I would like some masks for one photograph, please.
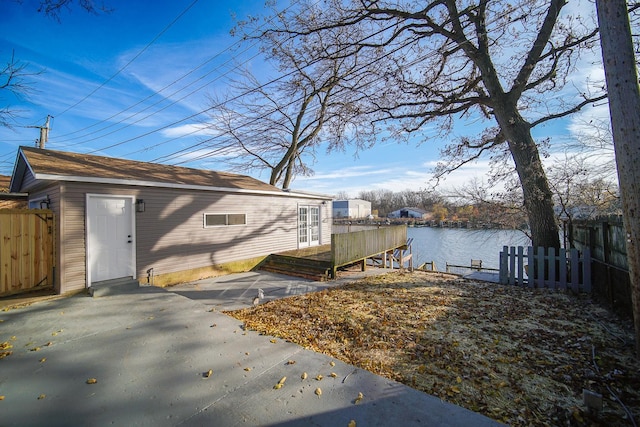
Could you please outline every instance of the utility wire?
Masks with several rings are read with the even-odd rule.
[[[154,103],[137,112],[122,119],[117,122],[110,124],[96,131],[61,141],[56,140],[52,143],[63,144],[68,141],[75,140],[89,136],[94,136],[90,139],[71,144],[66,144],[67,147],[75,146],[81,144],[115,133],[141,121],[142,120],[138,120],[114,131],[103,135],[95,136],[95,132],[99,132],[120,124],[157,105],[174,95],[201,80],[205,77],[226,66],[234,60],[230,59],[206,73],[202,76]],[[230,51],[241,45],[242,41],[241,39],[221,51],[177,79],[150,95],[121,111],[107,118],[92,124],[84,128],[58,137],[59,138],[75,134],[89,129],[102,123],[107,122],[112,119],[161,93],[178,82],[182,80],[207,64],[221,56],[225,52]],[[195,90],[173,102],[169,105],[173,105],[207,86],[215,81],[221,79],[241,66],[237,65],[226,71],[214,79],[199,87]],[[244,49],[240,54],[246,53],[256,45],[258,40]],[[281,12],[285,12],[296,5],[301,0],[296,0]],[[147,118],[166,109],[168,106],[144,117]],[[259,55],[256,54],[250,58],[244,60],[245,63]],[[267,20],[261,27],[267,24],[273,20]]]
[[[104,150],[132,141],[162,130],[198,116],[220,106],[256,91],[285,78],[293,74],[293,72],[290,72],[249,91],[247,91],[214,106],[212,106],[199,112],[169,124],[118,143],[107,146],[93,152]],[[184,149],[160,157],[151,161],[161,160],[165,161],[175,157],[176,154],[187,152],[208,142],[213,139],[220,138],[222,135],[217,136],[190,146]],[[395,24],[393,24],[375,33],[364,38],[359,42],[362,42],[369,38],[379,34],[395,26]],[[153,148],[163,144],[181,138],[177,137],[141,150],[144,151],[149,151]],[[180,162],[178,164],[189,162],[208,157],[205,153],[196,158]],[[182,136],[190,135],[202,131],[202,129],[197,129]],[[304,68],[314,65],[315,62],[312,62]],[[371,65],[378,61],[374,61],[366,65]],[[217,153],[221,150],[217,149],[213,152]],[[256,119],[265,118],[266,115]],[[427,56],[420,60],[428,59]],[[438,54],[435,51],[433,55]],[[494,19],[499,19],[499,16]],[[294,100],[289,105],[293,104]]]
[[[228,135],[231,131],[227,131],[213,137],[177,151],[160,157],[151,161],[164,159],[164,161],[177,157],[176,155],[189,152],[189,150],[203,145],[204,144]],[[410,39],[406,44],[398,46],[398,47],[373,61],[363,65],[359,71],[364,69],[397,52],[416,42]],[[183,161],[172,163],[174,165],[189,163],[207,158],[219,154],[220,148],[216,148],[209,153],[204,153],[196,157],[192,157]],[[440,55],[438,51],[433,51],[422,57],[417,58],[404,66],[411,67],[427,59]],[[372,37],[376,36],[383,33],[396,26],[398,24],[390,24],[390,25],[354,43],[361,43]],[[513,13],[514,10],[506,11],[501,15],[497,15],[491,20],[486,23],[490,25],[497,22],[509,13]],[[273,110],[243,125],[247,125],[267,117],[276,110]],[[285,106],[280,106],[280,109],[285,109],[299,101],[303,98],[300,98],[291,102]],[[359,88],[359,90],[384,78],[380,77]],[[313,61],[303,68],[307,68],[318,61]],[[518,9],[525,8],[521,4]],[[292,73],[289,73],[283,77],[286,77]],[[212,107],[218,108],[220,105]],[[315,111],[310,110],[311,114]],[[230,145],[225,148],[231,148]],[[263,88],[263,85],[258,88]]]
[[[199,1],[197,0],[193,0],[191,4],[186,8],[152,40],[130,60],[114,74],[105,81],[84,97],[61,112],[54,116],[58,117],[62,115],[79,105],[93,95],[117,76],[122,72],[138,58],[181,18],[188,11]]]

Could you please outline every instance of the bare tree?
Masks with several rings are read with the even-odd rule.
[[[564,158],[559,159],[547,169],[550,185],[554,194],[555,204],[559,210],[559,215],[571,224],[576,219],[592,219],[599,216],[617,213],[620,208],[617,182],[610,180],[611,165],[606,163],[595,165],[587,162],[588,159],[584,156],[573,153],[566,153]]]
[[[357,56],[327,55],[327,39],[343,36],[345,31],[334,34],[311,35],[301,46],[276,38],[262,37],[261,42],[269,65],[285,74],[278,78],[266,81],[246,69],[233,85],[233,90],[224,99],[213,97],[210,121],[208,127],[217,135],[209,139],[207,145],[212,153],[231,153],[225,160],[235,169],[267,169],[270,174],[269,183],[288,189],[295,175],[311,175],[313,171],[310,164],[320,143],[326,143],[329,149],[343,146],[344,141],[357,134],[357,122],[358,116],[343,99],[347,84],[359,85],[359,67]],[[318,52],[326,52],[322,59],[313,62],[312,58],[319,56]],[[261,67],[260,72],[264,74],[267,67]]]
[[[57,21],[61,20],[61,15],[62,10],[70,10],[75,6],[76,2],[80,8],[91,14],[108,13],[112,11],[113,9],[106,5],[104,1],[90,0],[40,0],[37,10],[38,13],[42,13],[47,16]],[[14,0],[18,3],[23,3],[23,0]]]
[[[566,116],[606,96],[602,90],[593,94],[582,92],[566,84],[583,49],[591,49],[598,40],[597,26],[582,9],[574,14],[564,10],[567,2],[563,0],[540,1],[522,0],[516,2],[481,0],[472,1],[434,0],[423,2],[403,1],[329,0],[320,4],[306,5],[285,16],[286,25],[272,30],[300,40],[310,34],[333,31],[339,28],[356,28],[363,37],[356,39],[343,39],[333,47],[332,52],[357,50],[359,57],[369,62],[380,78],[367,88],[367,97],[358,97],[360,111],[368,113],[373,124],[390,126],[388,137],[401,138],[424,132],[430,124],[437,124],[441,132],[448,135],[459,118],[484,121],[486,129],[479,137],[462,139],[448,149],[458,161],[449,165],[448,171],[492,151],[508,152],[520,180],[534,246],[559,247],[558,228],[554,216],[552,195],[542,164],[538,146],[531,133],[532,128],[553,119]]]
[[[42,73],[44,71],[32,71],[28,70],[28,64],[20,61],[15,58],[15,52],[12,52],[11,58],[7,63],[0,71],[0,101],[6,105],[0,105],[0,126],[7,127],[12,127],[14,121],[20,112],[10,106],[10,97],[17,98],[27,96],[33,89],[33,85],[29,82],[29,78]],[[37,12],[42,13],[51,18],[60,21],[60,13],[62,9],[70,9],[74,4],[76,0],[41,0]],[[100,12],[109,12],[112,10],[102,2],[99,3],[93,0],[78,0],[79,6],[86,11],[90,13],[96,14]],[[23,0],[14,0],[21,4]]]
[[[335,199],[340,200],[347,200],[351,199],[350,195],[345,191],[338,191],[334,196]]]
[[[20,98],[25,96],[33,90],[32,86],[29,82],[29,77],[42,73],[39,71],[32,72],[27,69],[28,65],[15,59],[15,52],[5,66],[0,71],[0,102],[5,105],[0,105],[0,126],[12,128],[15,118],[21,113],[11,106],[11,99]]]

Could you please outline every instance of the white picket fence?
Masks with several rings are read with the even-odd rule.
[[[546,249],[539,246],[535,252],[533,247],[527,247],[526,255],[524,246],[512,247],[504,246],[500,256],[500,283],[506,285],[517,285],[538,288],[569,289],[575,292],[591,292],[591,258],[589,249],[585,248],[582,254],[576,249],[559,249],[557,255],[555,247]]]

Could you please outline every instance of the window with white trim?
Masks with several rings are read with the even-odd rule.
[[[212,227],[231,226],[246,225],[246,214],[230,213],[224,214],[204,213],[204,228]]]

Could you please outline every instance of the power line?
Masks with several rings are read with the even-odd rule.
[[[134,104],[119,112],[105,119],[99,121],[79,130],[57,137],[60,138],[81,132],[106,122],[158,95],[212,61],[216,59],[226,52],[234,49],[242,43],[241,39],[224,49],[164,87]],[[157,111],[148,115],[141,119],[106,134],[95,136],[96,131],[61,141],[55,140],[56,144],[64,144],[65,142],[75,140],[89,136],[92,136],[92,138],[71,144],[66,144],[67,147],[78,145],[98,139],[117,132],[133,125],[160,112],[193,94],[237,69],[243,64],[259,56],[256,54],[250,58],[245,59],[243,63],[228,70],[177,100]],[[158,101],[137,112],[97,130],[99,132],[120,124],[159,104],[165,100],[194,84],[209,75],[227,66],[234,59],[229,59],[183,87],[166,96]],[[258,42],[256,41],[244,49],[240,54],[245,53],[252,49]],[[300,1],[298,0],[281,11],[284,12],[296,5]],[[267,20],[261,27],[267,24],[273,20]]]
[[[194,149],[214,140],[221,138],[230,133],[227,131],[185,148],[159,157],[151,161],[166,161],[172,158],[175,158],[187,153]],[[384,55],[360,67],[360,71],[399,51],[414,43],[414,40],[408,40],[405,44],[398,47]],[[220,152],[223,147],[221,147],[195,157],[172,164],[177,165],[192,162],[216,155]],[[422,57],[419,57],[405,65],[411,67],[429,58],[441,55],[436,51],[432,51]],[[361,43],[372,37],[376,36],[383,33],[396,26],[398,24],[391,24],[386,27],[373,33],[354,43]],[[294,72],[291,72],[260,86],[254,90],[262,89],[266,86],[291,75]],[[500,20],[504,16],[513,11],[508,11],[503,14],[495,17],[487,23],[489,25]],[[264,118],[271,114],[271,111],[261,116],[256,118],[248,123],[243,124],[247,125]],[[234,100],[251,93],[253,91],[247,91],[231,99]],[[301,99],[293,100],[288,104],[280,107],[284,109],[288,106],[292,105]],[[314,60],[303,68],[307,68],[318,62]],[[383,78],[380,78],[366,84],[371,85]],[[218,105],[211,107],[211,109],[220,107],[223,103],[219,103]]]
[[[117,76],[136,60],[139,57],[153,44],[167,31],[187,12],[199,1],[197,0],[193,0],[191,4],[186,8],[153,39],[140,51],[130,60],[114,74],[105,81],[84,97],[61,112],[55,115],[59,117],[79,105],[93,95]]]

